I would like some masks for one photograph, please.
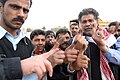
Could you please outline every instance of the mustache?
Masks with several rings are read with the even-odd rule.
[[[17,21],[22,23],[23,24],[24,23],[24,19],[20,17],[16,17],[18,18],[15,18],[11,21]]]
[[[94,27],[92,26],[88,26],[83,29],[85,30],[90,29]]]
[[[67,42],[63,42],[62,45],[67,44],[68,46],[69,42],[65,41]]]

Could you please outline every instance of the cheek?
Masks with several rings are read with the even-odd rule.
[[[35,47],[38,43],[37,41],[32,41],[32,43]]]
[[[45,46],[45,42],[43,42],[44,47]]]
[[[81,30],[85,31],[84,30],[84,26],[81,26]]]
[[[15,13],[6,12],[4,13],[3,14],[3,18],[10,22],[14,17],[15,15]]]
[[[26,15],[25,16],[25,21],[28,17],[28,14]]]

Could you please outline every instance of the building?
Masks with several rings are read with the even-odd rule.
[[[107,27],[110,22],[106,21],[103,21],[103,20],[99,18],[98,20],[99,26],[106,27]]]

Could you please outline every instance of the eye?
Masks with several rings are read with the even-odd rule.
[[[52,35],[51,38],[54,38]]]
[[[70,39],[70,37],[66,37],[66,39]]]
[[[45,41],[45,39],[41,39],[41,41]]]
[[[91,22],[95,21],[92,19],[87,20],[90,22]]]
[[[79,28],[74,28],[77,30]]]
[[[83,24],[87,23],[87,20],[83,20],[82,22]]]
[[[23,9],[23,12],[26,14],[28,14],[29,10],[27,9]]]

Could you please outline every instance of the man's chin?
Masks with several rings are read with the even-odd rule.
[[[61,46],[60,49],[65,50],[67,48],[65,46]]]
[[[88,32],[83,33],[86,35],[84,36],[92,36],[92,33]]]

